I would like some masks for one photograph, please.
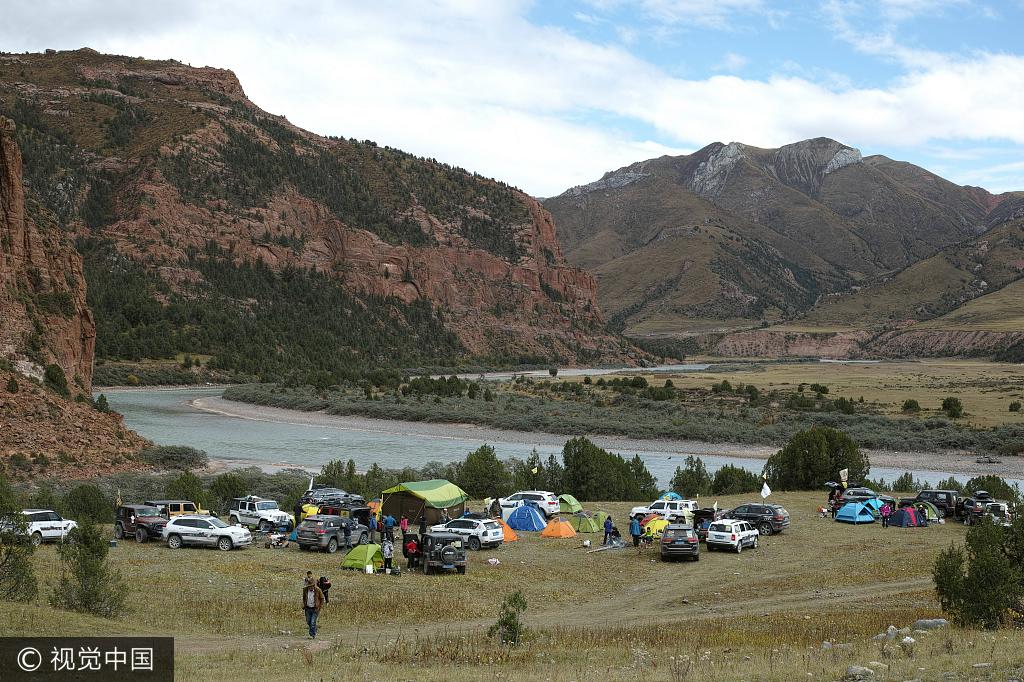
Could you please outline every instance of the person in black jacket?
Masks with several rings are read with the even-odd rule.
[[[317,585],[323,593],[325,603],[329,603],[329,591],[331,587],[331,581],[325,576],[320,576]]]

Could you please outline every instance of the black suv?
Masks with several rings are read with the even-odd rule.
[[[660,557],[662,561],[679,557],[686,557],[693,561],[698,561],[700,557],[699,540],[697,534],[692,526],[679,524],[671,524],[663,530],[660,545]]]
[[[940,518],[952,518],[956,516],[957,508],[960,501],[959,495],[956,491],[946,490],[921,490],[915,498],[902,498],[899,504],[915,504],[919,502],[928,502],[935,506],[938,511]]]
[[[115,538],[121,539],[127,536],[135,538],[137,542],[144,543],[150,538],[161,539],[163,529],[169,520],[162,515],[157,507],[143,504],[128,504],[117,507],[115,515],[114,534]]]
[[[961,499],[957,505],[958,517],[964,521],[967,525],[971,525],[979,520],[986,513],[989,503],[995,502],[991,494],[983,490],[978,490],[969,496]]]
[[[428,532],[420,537],[420,560],[422,564],[424,574],[428,575],[436,571],[442,571],[454,569],[460,574],[465,574],[467,564],[467,554],[463,538],[456,534],[444,532]]]
[[[840,495],[836,496],[833,500],[832,507],[835,510],[842,508],[845,504],[853,502],[865,502],[866,500],[879,497],[879,494],[869,488],[861,487],[853,487],[842,491]]]
[[[757,503],[748,503],[737,506],[722,517],[747,521],[758,530],[761,536],[768,536],[781,532],[790,525],[790,517],[786,509],[780,505]]]

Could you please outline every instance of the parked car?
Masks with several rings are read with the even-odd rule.
[[[467,566],[467,556],[463,538],[452,533],[431,531],[421,536],[420,551],[419,559],[423,568],[423,572],[428,575],[438,571],[444,571],[454,569],[460,574],[464,574]]]
[[[211,515],[189,514],[172,517],[163,528],[162,537],[170,549],[178,549],[186,545],[212,546],[224,551],[239,547],[244,547],[252,544],[252,533],[244,527],[230,525]]]
[[[553,493],[548,491],[519,491],[505,498],[499,499],[499,504],[503,512],[510,510],[529,502],[535,503],[538,508],[549,518],[561,512],[560,503],[557,496]]]
[[[448,532],[465,537],[467,546],[471,550],[478,550],[484,547],[498,547],[504,542],[504,533],[502,527],[493,520],[483,520],[465,517],[452,520],[445,524],[436,525],[430,528],[430,532]]]
[[[323,550],[329,553],[334,553],[341,547],[345,547],[345,526],[350,527],[350,541],[352,545],[368,543],[368,527],[363,525],[352,519],[335,515],[317,514],[306,517],[298,526],[296,536],[298,544],[301,550],[316,549]]]
[[[709,552],[713,549],[724,548],[740,553],[745,547],[756,548],[758,544],[759,531],[746,521],[730,519],[723,519],[710,524],[706,544]]]
[[[253,496],[241,498],[235,498],[231,501],[229,513],[229,522],[257,528],[262,531],[268,532],[276,528],[287,527],[289,531],[294,525],[294,519],[292,515],[282,511],[276,501]]]
[[[147,500],[143,504],[158,508],[161,514],[169,519],[175,516],[184,515],[192,515],[215,516],[192,501],[182,500]]]
[[[869,499],[878,497],[878,493],[869,488],[863,487],[853,487],[845,490],[833,500],[832,508],[837,510],[846,504],[852,502],[863,502]]]
[[[760,536],[770,536],[775,533],[780,533],[790,525],[790,517],[786,509],[780,505],[760,503],[747,503],[738,506],[723,515],[723,518],[735,519],[747,521],[758,530]]]
[[[957,507],[959,500],[959,492],[948,490],[921,490],[914,498],[900,498],[900,505],[913,504],[920,502],[928,502],[935,506],[938,511],[940,518],[955,518]]]
[[[365,504],[365,499],[360,495],[349,493],[339,488],[327,487],[314,487],[304,493],[300,501],[303,503],[309,503],[319,506],[324,505]]]
[[[728,510],[717,510],[713,508],[701,508],[693,511],[693,525],[700,541],[706,541],[706,538],[709,526],[715,521],[723,518]]]
[[[18,533],[18,537],[28,538],[36,547],[44,542],[63,542],[71,531],[78,526],[74,520],[64,519],[54,511],[45,509],[26,509],[21,512],[25,517],[25,527],[23,531]]]
[[[369,528],[369,519],[372,514],[372,510],[360,502],[352,502],[341,504],[326,504],[319,507],[318,515],[327,515],[340,516],[344,518],[350,518]]]
[[[137,542],[143,543],[152,538],[161,538],[163,529],[169,519],[162,516],[158,507],[142,504],[128,504],[117,507],[115,513],[114,536],[117,540],[126,537],[134,537]]]
[[[987,503],[995,501],[989,492],[982,490],[978,490],[970,495],[962,498],[958,501],[957,510],[957,518],[963,520],[967,525],[971,525],[974,521],[985,513]]]
[[[986,517],[995,524],[1007,527],[1011,526],[1013,521],[1013,514],[1009,503],[1000,501],[994,501],[985,503],[982,517]]]
[[[693,561],[700,560],[699,538],[695,530],[692,526],[680,524],[671,524],[662,531],[660,546],[660,557],[664,561],[681,557],[686,557]]]
[[[648,505],[635,507],[631,509],[630,518],[641,518],[653,513],[658,514],[668,520],[684,520],[686,517],[686,512],[690,512],[692,519],[692,512],[698,508],[696,501],[690,500],[656,500]]]

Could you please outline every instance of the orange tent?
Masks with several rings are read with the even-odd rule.
[[[518,537],[514,530],[509,526],[500,517],[493,520],[502,527],[504,535],[504,542],[513,542],[518,540]]]
[[[556,538],[571,538],[576,536],[576,532],[569,523],[560,518],[556,519],[552,519],[541,533],[541,537]]]

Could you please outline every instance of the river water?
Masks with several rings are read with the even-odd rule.
[[[465,425],[444,425],[355,418],[336,418],[261,407],[256,415],[246,406],[219,400],[223,387],[202,388],[105,391],[111,408],[123,414],[129,427],[158,444],[187,445],[207,451],[213,463],[228,467],[257,466],[269,471],[293,466],[315,471],[332,459],[353,460],[358,470],[365,470],[375,463],[385,468],[418,467],[429,461],[451,462],[463,459],[467,453],[486,443],[493,445],[501,458],[517,457],[524,460],[535,448],[544,460],[550,454],[558,454],[567,437],[548,434],[501,431]],[[599,436],[592,438],[599,445],[627,457],[638,454],[664,488],[687,454],[698,455],[712,473],[725,464],[733,464],[759,473],[771,448],[755,446],[709,444],[692,442],[643,441]],[[906,470],[872,467],[871,477],[891,480]],[[951,472],[913,471],[916,477],[934,482],[951,475]],[[197,400],[210,409],[200,409],[192,403]],[[250,418],[229,414],[237,410]],[[748,452],[759,456],[742,456]]]

